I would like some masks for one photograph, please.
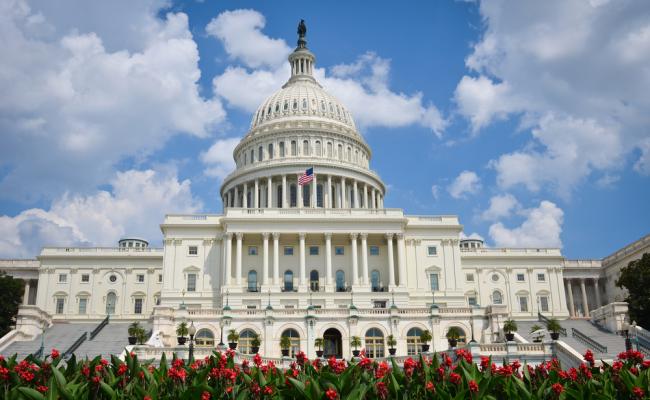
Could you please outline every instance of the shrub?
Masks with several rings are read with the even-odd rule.
[[[449,328],[446,335],[447,339],[452,340],[457,340],[459,339],[461,335],[461,330],[457,327],[453,326]]]
[[[430,331],[428,330],[423,330],[420,336],[420,341],[424,344],[425,344],[429,343],[432,339],[432,335]]]
[[[503,327],[504,332],[509,333],[516,332],[518,328],[516,323],[514,320],[510,319],[509,319],[505,321]]]
[[[391,348],[395,348],[394,347],[397,343],[397,342],[392,334],[390,335],[388,335],[386,341],[387,345]]]
[[[361,341],[360,337],[356,336],[352,336],[350,345],[356,350],[361,346]]]
[[[233,329],[231,329],[228,334],[227,337],[228,341],[231,343],[235,343],[237,342],[239,338],[239,334]]]
[[[546,324],[546,329],[551,332],[555,333],[559,333],[562,328],[558,320],[556,319],[549,319]]]
[[[176,333],[178,337],[183,337],[187,335],[188,333],[188,327],[186,322],[182,322],[177,326]]]
[[[282,336],[280,339],[280,347],[281,349],[286,350],[290,349],[291,345],[291,339],[287,336]]]
[[[324,344],[324,339],[319,337],[314,340],[314,345],[320,350],[321,350]]]

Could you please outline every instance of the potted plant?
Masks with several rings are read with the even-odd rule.
[[[141,336],[140,332],[141,328],[139,322],[134,322],[129,325],[128,330],[128,339],[129,345],[134,345],[136,344],[138,340],[138,336]]]
[[[237,342],[239,338],[239,334],[233,329],[231,329],[228,334],[227,338],[229,342],[229,348],[233,350],[235,350],[237,346]]]
[[[361,341],[360,337],[356,336],[352,336],[351,341],[351,346],[354,348],[353,353],[352,351],[354,357],[358,357],[360,353],[361,352],[357,349],[361,346]]]
[[[261,337],[259,334],[255,333],[254,334],[251,340],[251,349],[252,353],[256,354],[259,352],[259,348],[261,344]]]
[[[314,344],[318,349],[316,352],[317,356],[317,357],[321,358],[323,356],[323,352],[322,348],[324,344],[324,339],[319,337],[315,339]]]
[[[282,336],[280,340],[280,344],[281,352],[283,357],[288,357],[291,345],[291,339],[287,336]]]
[[[185,336],[188,334],[188,326],[186,322],[182,322],[177,326],[176,331],[177,337],[177,341],[179,345],[184,345],[187,339]]]
[[[422,352],[428,352],[428,351],[430,347],[430,342],[432,339],[432,335],[430,331],[429,330],[425,330],[421,333],[420,337],[420,341],[422,346]]]
[[[517,330],[517,325],[515,321],[511,319],[509,319],[504,322],[503,329],[505,333],[506,339],[508,341],[513,341],[514,339],[514,334]]]
[[[451,326],[447,332],[446,337],[447,337],[450,348],[455,348],[457,345],[458,340],[461,336],[461,332],[459,328],[454,326]]]
[[[549,319],[546,324],[546,327],[549,332],[551,332],[550,337],[551,335],[552,340],[558,340],[559,338],[560,332],[562,328],[558,320],[556,319]]]
[[[387,336],[386,342],[389,347],[389,354],[392,356],[394,356],[396,352],[396,348],[395,347],[397,343],[393,335],[392,334]]]
[[[536,324],[531,327],[530,332],[532,334],[543,329],[540,325]],[[538,343],[542,341],[543,334],[540,334],[538,333],[533,336],[533,342]]]

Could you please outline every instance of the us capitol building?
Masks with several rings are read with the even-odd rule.
[[[314,80],[315,55],[307,48],[303,30],[294,53],[290,54],[291,78],[262,104],[252,117],[250,129],[233,151],[236,168],[223,182],[220,193],[224,207],[222,215],[167,215],[162,223],[163,249],[151,248],[146,240],[126,237],[114,248],[43,248],[36,260],[0,260],[0,269],[25,281],[25,296],[14,331],[0,341],[0,350],[15,342],[34,340],[45,326],[97,323],[109,315],[111,323],[143,321],[159,339],[158,346],[176,347],[176,326],[183,320],[196,326],[196,346],[215,347],[232,329],[240,334],[238,351],[249,353],[254,332],[261,336],[260,354],[278,358],[280,336],[290,336],[293,352],[300,350],[314,357],[314,338],[323,338],[325,354],[349,358],[351,336],[359,336],[368,356],[387,356],[386,336],[393,334],[397,342],[397,354],[410,355],[419,351],[420,332],[430,330],[434,349],[447,349],[446,333],[450,327],[461,328],[461,342],[495,343],[503,341],[502,324],[508,317],[522,322],[539,320],[540,316],[562,320],[597,319],[618,329],[625,318],[624,294],[613,285],[620,267],[650,249],[650,235],[603,260],[566,260],[558,248],[486,248],[481,240],[460,238],[463,227],[456,215],[405,215],[402,209],[384,208],[386,185],[370,165],[372,151],[357,129],[349,110]],[[311,182],[301,185],[301,180],[312,167]],[[126,344],[126,327],[120,340]]]

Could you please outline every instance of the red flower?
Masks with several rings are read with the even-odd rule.
[[[564,388],[563,388],[562,384],[558,383],[556,383],[551,386],[551,387],[554,392],[558,395],[559,395],[563,392]]]
[[[471,380],[468,385],[471,392],[477,393],[479,391],[479,387],[477,383],[473,380]]]
[[[450,382],[457,385],[461,382],[461,376],[458,374],[454,372],[452,372],[449,376]]]
[[[584,355],[583,358],[593,367],[595,363],[594,357],[592,352],[591,350],[587,350]]]
[[[485,356],[481,356],[481,364],[480,362],[481,370],[483,371],[485,370],[489,367],[490,363],[490,358]]]
[[[253,361],[255,365],[259,367],[262,363],[262,359],[260,355],[259,354],[255,354],[254,358],[253,356]]]
[[[124,375],[127,371],[128,370],[128,366],[125,364],[120,364],[117,371],[117,375],[120,376]]]
[[[36,388],[39,392],[44,393],[48,391],[48,387],[43,385],[37,385]]]
[[[211,396],[209,392],[205,391],[204,391],[201,396],[201,400],[210,400],[211,398]]]
[[[9,377],[9,371],[8,369],[4,367],[0,367],[0,378],[4,379],[2,380],[7,380]]]
[[[386,399],[388,396],[388,389],[385,383],[381,381],[377,383],[376,386],[377,393],[380,399]]]
[[[54,348],[51,351],[51,357],[52,359],[56,359],[59,358],[60,354],[58,350]]]
[[[143,399],[144,400],[151,400],[153,399],[149,396],[145,395]]]
[[[427,381],[426,386],[426,390],[430,391],[431,392],[435,392],[435,388],[434,385],[431,381]]]
[[[643,389],[635,386],[632,390],[632,392],[637,398],[641,398],[643,397],[645,393]]]
[[[267,395],[272,395],[273,393],[273,388],[269,386],[266,386],[264,389],[264,394]]]
[[[335,400],[338,396],[338,393],[332,387],[325,392],[326,397],[331,400]]]

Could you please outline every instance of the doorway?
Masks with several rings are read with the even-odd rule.
[[[342,358],[342,335],[336,328],[330,328],[325,331],[323,335],[324,343],[324,357],[328,358],[332,356],[336,358]]]

